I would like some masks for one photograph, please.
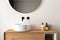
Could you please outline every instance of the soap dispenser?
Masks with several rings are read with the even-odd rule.
[[[46,31],[48,31],[48,23],[46,23],[45,28]]]
[[[43,22],[42,21],[41,30],[42,31],[46,30],[45,29],[45,26]]]

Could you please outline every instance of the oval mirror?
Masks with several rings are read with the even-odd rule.
[[[14,9],[19,12],[24,13],[28,13],[32,12],[37,9],[37,6],[38,8],[41,2],[41,0],[9,0],[9,2],[13,9]]]

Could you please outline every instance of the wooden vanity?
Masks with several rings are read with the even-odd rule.
[[[4,40],[53,40],[57,40],[57,32],[52,30],[45,31],[37,30],[33,30],[26,32],[16,32],[12,30],[6,30],[8,31],[4,32]],[[47,36],[47,39],[46,38]],[[49,38],[50,36],[50,39]]]

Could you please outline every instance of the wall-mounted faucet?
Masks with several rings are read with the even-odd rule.
[[[21,17],[22,21],[26,18],[25,17]]]
[[[25,17],[21,17],[22,21],[26,18]],[[31,17],[27,17],[27,20],[31,19],[29,18]]]

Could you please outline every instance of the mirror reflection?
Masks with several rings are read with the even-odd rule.
[[[21,13],[28,13],[32,12],[38,8],[41,2],[41,0],[9,0],[9,2],[12,7],[12,8]]]

